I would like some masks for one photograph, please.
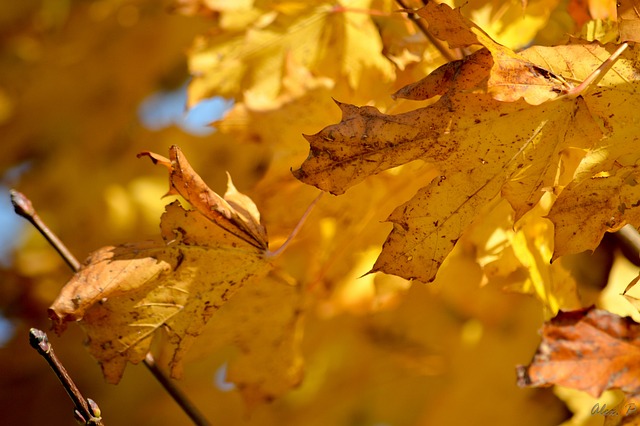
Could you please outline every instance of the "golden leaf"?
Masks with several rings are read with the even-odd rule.
[[[283,89],[283,79],[288,58],[311,71],[314,75],[329,78],[334,81],[345,81],[351,89],[359,87],[361,80],[390,81],[393,76],[393,67],[382,54],[382,43],[376,26],[368,14],[343,11],[341,4],[318,0],[311,3],[290,3],[291,8],[286,8],[287,4],[269,2],[255,5],[252,14],[257,17],[240,31],[217,33],[197,38],[192,48],[190,56],[190,70],[195,76],[189,87],[189,106],[194,105],[201,100],[214,95],[228,97],[240,101],[246,96],[259,94],[262,99],[261,105],[265,108],[279,96]],[[349,9],[364,10],[370,7],[371,0],[347,1]]]
[[[548,216],[555,224],[555,237],[556,242],[553,258],[555,259],[567,253],[575,253],[587,250],[593,250],[597,247],[605,232],[615,232],[627,223],[640,224],[640,189],[638,180],[640,176],[636,166],[627,166],[606,175],[597,175],[579,182],[573,182],[566,187],[559,196]]]
[[[633,164],[637,156],[632,130],[636,112],[640,106],[638,100],[637,47],[631,46],[599,83],[599,87],[574,99],[565,99],[533,105],[521,101],[501,103],[484,87],[494,70],[487,65],[496,58],[481,50],[463,60],[443,66],[419,83],[399,91],[396,96],[418,99],[441,95],[432,105],[402,114],[387,115],[370,106],[360,107],[338,103],[343,115],[341,123],[329,126],[317,134],[305,137],[310,141],[310,154],[295,175],[299,180],[335,194],[340,194],[372,174],[419,159],[436,164],[441,176],[419,191],[411,200],[397,208],[387,219],[395,225],[372,271],[380,271],[425,281],[433,280],[437,270],[464,230],[474,219],[480,209],[499,192],[516,210],[515,221],[536,205],[545,191],[560,191],[573,171],[567,168],[576,166],[566,153],[577,149],[607,152],[600,161],[586,151],[581,173],[608,170],[617,164]],[[551,70],[543,72],[540,64],[533,69],[520,68],[518,72],[538,75],[557,75],[563,80],[582,81],[610,56],[616,46],[584,45],[577,44],[555,48],[531,48],[519,54],[534,63],[547,65]]]
[[[139,243],[101,249],[93,253],[78,272],[63,289],[49,311],[57,332],[62,332],[69,321],[79,321],[87,333],[89,351],[101,363],[106,380],[116,384],[121,377],[127,362],[139,363],[148,351],[157,329],[163,331],[172,349],[170,364],[172,376],[181,376],[183,357],[212,315],[244,285],[265,275],[271,267],[265,256],[267,248],[266,232],[260,223],[258,210],[250,199],[236,190],[230,182],[224,198],[210,190],[192,169],[175,145],[171,150],[170,160],[153,153],[143,153],[169,169],[172,192],[178,192],[197,209],[186,211],[177,200],[167,206],[161,220],[162,241]]]

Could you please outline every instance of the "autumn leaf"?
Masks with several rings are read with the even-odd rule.
[[[376,27],[368,14],[345,12],[339,3],[318,0],[304,6],[277,2],[264,2],[242,12],[248,20],[240,30],[218,34],[214,32],[196,39],[191,50],[189,67],[195,76],[189,87],[189,106],[211,96],[223,96],[267,107],[276,99],[283,89],[282,82],[287,57],[316,74],[336,81],[344,80],[352,88],[360,86],[360,81],[368,79],[390,81],[393,76],[393,70],[389,61],[381,54],[382,44]],[[346,1],[349,9],[363,11],[370,7],[371,0]],[[229,20],[220,22],[221,27],[240,16],[223,15]],[[212,9],[223,10],[222,6],[213,4]]]
[[[541,0],[494,3],[483,0],[469,0],[464,2],[447,1],[438,3],[446,3],[452,7],[460,6],[460,12],[478,26],[494,40],[503,45],[517,51],[531,44],[548,44],[536,42],[541,37],[550,40],[564,40],[568,32],[572,31],[572,23],[566,13],[564,4],[559,4],[558,0]],[[420,7],[427,3],[418,1],[413,3],[416,7]],[[564,34],[557,33],[561,28],[565,30]],[[559,17],[563,21],[558,23]]]
[[[494,41],[486,32],[462,15],[458,9],[454,10],[446,4],[441,4],[431,1],[416,12],[429,23],[429,29],[432,34],[441,39],[448,42],[451,48],[478,45],[484,46],[491,54],[489,78],[486,82],[487,92],[491,94],[495,99],[503,101],[515,101],[523,97],[528,103],[535,105],[556,97],[572,88],[567,83],[545,67],[541,67],[514,52],[510,49]]]
[[[478,264],[483,268],[483,284],[497,284],[503,289],[535,295],[545,307],[545,317],[555,316],[559,310],[577,309],[581,307],[576,286],[576,281],[565,268],[562,262],[550,262],[553,250],[553,224],[544,217],[552,203],[552,194],[545,194],[542,200],[530,211],[514,224],[513,210],[506,201],[502,200],[478,221],[470,226],[465,236],[465,243],[472,243]]]
[[[156,233],[166,187],[163,173],[133,164],[135,154],[147,147],[165,155],[171,144],[189,147],[189,162],[219,195],[225,193],[222,170],[229,170],[238,188],[250,188],[273,247],[283,240],[317,190],[294,180],[289,168],[300,165],[309,150],[299,139],[341,119],[330,98],[349,104],[371,106],[388,115],[420,108],[461,90],[469,95],[452,103],[457,108],[485,96],[496,58],[479,43],[457,50],[469,59],[451,63],[428,81],[437,93],[415,103],[388,95],[441,66],[443,55],[405,13],[392,13],[399,3],[391,0],[359,1],[299,0],[174,0],[189,17],[173,15],[159,2],[144,0],[133,2],[29,2],[4,2],[2,21],[10,28],[1,47],[0,121],[3,126],[3,185],[14,184],[32,198],[40,214],[75,254],[84,254],[108,241],[140,241]],[[520,152],[522,169],[491,172],[509,174],[507,182],[484,207],[476,209],[453,254],[445,259],[434,286],[412,285],[397,277],[374,273],[357,280],[373,265],[391,225],[382,222],[395,207],[407,201],[436,175],[453,181],[447,160],[414,161],[367,178],[342,197],[324,197],[303,234],[258,284],[250,277],[243,288],[217,309],[183,359],[186,374],[180,385],[213,423],[300,424],[513,424],[514,417],[523,425],[560,424],[567,410],[550,389],[515,389],[512,365],[530,355],[543,304],[551,309],[566,308],[573,289],[559,262],[548,263],[554,227],[539,208],[580,182],[619,181],[631,168],[637,123],[617,121],[620,109],[629,119],[636,110],[633,77],[615,84],[612,80],[624,67],[614,67],[600,86],[632,89],[596,105],[590,97],[574,100],[578,113],[563,124],[555,116],[545,124],[570,134],[567,145],[541,136]],[[45,325],[43,314],[68,276],[66,266],[36,233],[25,227],[3,272],[0,321],[16,324],[14,340],[2,341],[3,388],[13,409],[3,412],[6,424],[37,424],[46,411],[48,424],[67,424],[69,415],[56,383],[20,341],[26,326]],[[502,1],[468,0],[460,11],[501,45],[519,53],[515,65],[532,63],[574,86],[608,57],[615,47],[595,45],[578,62],[572,46],[515,50],[537,43],[553,47],[573,33],[573,23],[558,0]],[[91,360],[78,355],[78,340],[70,334],[55,348],[62,360],[73,360],[72,373],[85,394],[97,400],[113,424],[183,424],[184,416],[144,371],[132,375],[119,388],[102,389]],[[187,80],[192,81],[189,105],[212,95],[234,97],[233,107],[206,137],[188,135],[181,126],[157,127],[139,119],[151,101],[174,105]],[[162,238],[158,243],[138,243],[96,253],[93,259],[133,277],[123,285],[180,272],[183,266]],[[253,253],[265,253],[260,229],[220,203],[228,240]],[[181,199],[185,211],[170,206],[162,219],[172,245],[200,244],[200,238],[172,233],[184,218],[203,217],[195,201],[190,207]],[[160,367],[172,361],[176,348],[163,342],[177,313],[147,337]],[[507,114],[497,130],[525,137],[537,114]],[[140,313],[147,294],[160,285],[156,282],[129,293],[134,302],[116,305]],[[217,388],[211,377],[223,365],[236,390]],[[473,149],[504,149],[507,137],[466,144]],[[139,348],[111,352],[115,361],[145,354],[144,337]],[[441,103],[442,121],[454,118],[452,128],[436,127],[436,132],[456,131],[457,118]],[[279,399],[254,411],[249,420],[241,396],[250,403]],[[172,301],[146,323],[160,321],[170,313]],[[81,327],[89,316],[100,317],[100,306],[87,307]],[[442,143],[460,146],[460,133],[452,133]],[[452,184],[447,191],[459,198],[466,189]],[[505,285],[538,298],[499,291]],[[483,165],[469,160],[456,173]],[[108,305],[125,296],[96,297]],[[624,145],[630,161],[617,162]],[[632,53],[621,58],[626,64],[638,62]],[[478,288],[483,275],[491,285]],[[95,341],[114,341],[98,333]],[[490,208],[495,202],[507,216]],[[205,217],[203,225],[219,228]],[[532,160],[543,149],[542,162]],[[282,395],[298,383],[299,390]],[[543,76],[537,84],[552,83]],[[601,265],[595,257],[585,262]]]
[[[81,269],[66,285],[50,309],[50,316],[58,333],[64,330],[68,322],[78,321],[87,333],[89,352],[100,362],[107,382],[116,383],[120,380],[127,362],[139,363],[148,351],[157,330],[161,329],[171,348],[170,368],[173,377],[181,376],[183,356],[192,345],[211,316],[244,285],[255,281],[266,274],[270,268],[266,255],[267,246],[266,231],[261,225],[257,208],[248,197],[238,192],[230,181],[225,196],[221,197],[210,190],[193,170],[178,148],[174,146],[170,151],[170,160],[153,153],[143,153],[170,170],[171,192],[179,192],[196,210],[185,210],[177,200],[168,205],[161,219],[161,241],[102,248],[92,254]]]
[[[268,246],[266,230],[261,224],[259,211],[251,199],[243,194],[239,193],[228,176],[227,192],[221,197],[209,188],[190,166],[180,149],[176,146],[172,146],[170,150],[170,159],[148,152],[139,153],[138,157],[149,156],[155,164],[161,164],[169,170],[170,189],[167,195],[180,194],[195,207],[198,212],[228,232],[260,249],[266,250]]]
[[[617,2],[617,12],[620,41],[631,41],[636,42],[640,41],[640,2],[637,0],[622,0]]]
[[[612,169],[615,161],[622,165],[633,165],[635,151],[634,136],[630,133],[635,112],[640,106],[637,95],[638,81],[635,65],[638,50],[632,45],[600,82],[600,87],[574,99],[565,99],[533,105],[521,101],[501,102],[489,93],[485,83],[491,78],[493,53],[482,49],[463,60],[444,65],[419,83],[400,90],[395,96],[419,100],[441,95],[440,99],[429,106],[398,115],[387,115],[370,106],[360,107],[338,103],[343,115],[342,121],[306,138],[310,143],[310,155],[294,174],[299,180],[335,194],[341,194],[370,175],[419,159],[436,164],[442,175],[391,214],[388,219],[394,226],[372,271],[380,271],[423,281],[432,281],[441,263],[480,209],[498,194],[506,198],[515,210],[515,221],[536,205],[545,191],[560,191],[568,182],[558,176],[572,176],[573,161],[567,162],[566,152],[580,149],[589,165],[581,176]],[[614,45],[576,44],[556,47],[531,47],[518,55],[568,81],[583,81],[616,49]],[[590,153],[607,149],[607,155],[598,162]],[[576,243],[581,246],[587,245],[579,238]],[[537,69],[529,72],[538,75]]]
[[[300,384],[303,378],[303,358],[301,344],[303,338],[305,293],[302,286],[285,283],[274,274],[269,274],[256,285],[247,286],[220,309],[213,321],[209,321],[203,330],[200,339],[208,343],[204,345],[196,345],[189,354],[189,360],[209,356],[220,348],[231,345],[237,348],[237,355],[229,357],[226,380],[234,384],[242,394],[247,405],[251,408],[260,403],[272,401]]]
[[[593,250],[597,247],[605,232],[614,232],[621,228],[627,223],[640,224],[640,187],[638,187],[638,171],[636,166],[624,166],[610,173],[593,176],[585,180],[569,184],[557,199],[548,217],[555,223],[555,239],[558,243],[554,252],[554,259],[568,253],[575,253],[586,250]]]
[[[519,387],[532,386],[537,387],[559,385],[581,390],[595,397],[600,396],[606,389],[621,389],[630,401],[639,402],[640,394],[640,381],[638,374],[640,355],[640,325],[629,318],[623,318],[609,312],[592,308],[560,313],[544,325],[542,331],[542,342],[530,365],[526,367],[520,365],[517,370]]]

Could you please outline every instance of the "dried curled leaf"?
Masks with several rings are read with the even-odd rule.
[[[479,27],[462,15],[458,9],[453,9],[447,5],[430,1],[422,8],[416,12],[428,22],[430,32],[437,37],[448,42],[451,47],[466,47],[474,45],[484,46],[491,54],[490,74],[485,83],[487,92],[491,94],[496,100],[507,101],[515,101],[521,98],[534,106],[554,98],[572,88],[564,79],[556,75],[545,67],[531,62],[525,57],[496,42]]]
[[[268,249],[267,234],[265,229],[260,222],[260,214],[252,200],[244,194],[239,193],[228,174],[228,188],[223,198],[209,188],[195,171],[191,167],[178,147],[173,145],[170,149],[170,160],[155,153],[143,152],[137,156],[149,156],[155,164],[160,164],[166,167],[169,171],[170,190],[168,194],[180,194],[194,206],[201,214],[229,232],[261,249]]]
[[[265,257],[267,243],[266,232],[260,223],[257,208],[249,198],[238,192],[231,183],[224,199],[211,191],[191,168],[176,146],[171,148],[171,161],[153,153],[143,153],[169,168],[172,189],[184,196],[197,210],[186,211],[177,200],[168,205],[161,219],[161,241],[102,248],[91,255],[80,270],[66,285],[49,310],[55,330],[60,333],[69,321],[79,321],[86,332],[89,351],[101,363],[106,380],[114,384],[120,380],[127,362],[137,363],[143,359],[157,330],[163,330],[172,351],[170,363],[172,377],[181,376],[183,357],[211,316],[245,284],[259,279],[269,271],[270,265]]]
[[[519,366],[517,370],[519,386],[551,386],[555,384],[585,391],[595,397],[599,397],[607,389],[620,389],[627,394],[628,399],[639,403],[640,392],[640,325],[629,318],[623,318],[609,312],[592,308],[582,310],[560,313],[550,321],[544,324],[542,331],[543,340],[531,364],[527,367]]]

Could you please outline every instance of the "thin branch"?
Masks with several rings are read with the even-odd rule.
[[[11,202],[16,213],[26,219],[45,237],[52,247],[54,247],[73,271],[77,271],[80,267],[80,263],[76,259],[59,239],[44,223],[36,212],[30,200],[23,194],[11,188],[10,193]]]
[[[412,12],[412,9],[402,0],[396,0],[396,3],[405,11],[409,12],[408,17],[417,27],[442,55],[449,62],[462,59],[463,58],[460,52],[454,51],[447,47],[445,43],[432,35],[422,19]]]
[[[153,375],[162,385],[165,389],[182,409],[197,426],[207,426],[211,424],[208,421],[196,407],[191,402],[186,396],[169,378],[157,365],[151,353],[147,353],[144,362],[145,365]]]
[[[24,194],[12,189],[10,192],[11,196],[11,201],[17,214],[28,220],[47,240],[52,245],[74,272],[77,272],[80,268],[80,264],[75,257],[62,242],[38,216],[31,202]],[[210,424],[191,402],[185,394],[177,386],[156,364],[150,352],[145,359],[144,363],[158,381],[192,420],[197,426],[207,426]],[[94,403],[93,401],[89,400],[89,404]]]
[[[74,404],[76,418],[86,425],[97,426],[105,426],[100,415],[100,410],[95,402],[90,399],[85,399],[54,352],[53,348],[48,339],[46,333],[38,329],[31,328],[29,341],[31,345],[48,363],[55,373],[70,397]]]

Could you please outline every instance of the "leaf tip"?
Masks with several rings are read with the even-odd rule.
[[[148,151],[142,151],[136,155],[137,158],[141,158],[146,156],[150,158],[154,165],[160,164],[165,166],[169,168],[171,168],[171,164],[170,160],[165,157],[155,153]]]
[[[52,322],[52,330],[59,336],[66,330],[67,326],[67,320],[63,317],[59,316],[55,308],[51,306],[48,310],[48,316]]]
[[[234,193],[238,192],[234,184],[233,183],[232,178],[229,172],[227,171],[225,171],[227,178],[227,189],[226,194]]]
[[[528,367],[521,365],[516,366],[517,386],[523,388],[532,386],[533,382],[531,378],[528,373]]]
[[[143,151],[136,154],[136,155],[137,158],[141,158],[145,156],[149,156],[154,163],[156,162],[152,155],[153,154],[149,151]]]
[[[293,170],[293,168],[290,168],[290,170],[293,176],[297,179],[302,181],[306,176],[306,173],[300,168]]]

